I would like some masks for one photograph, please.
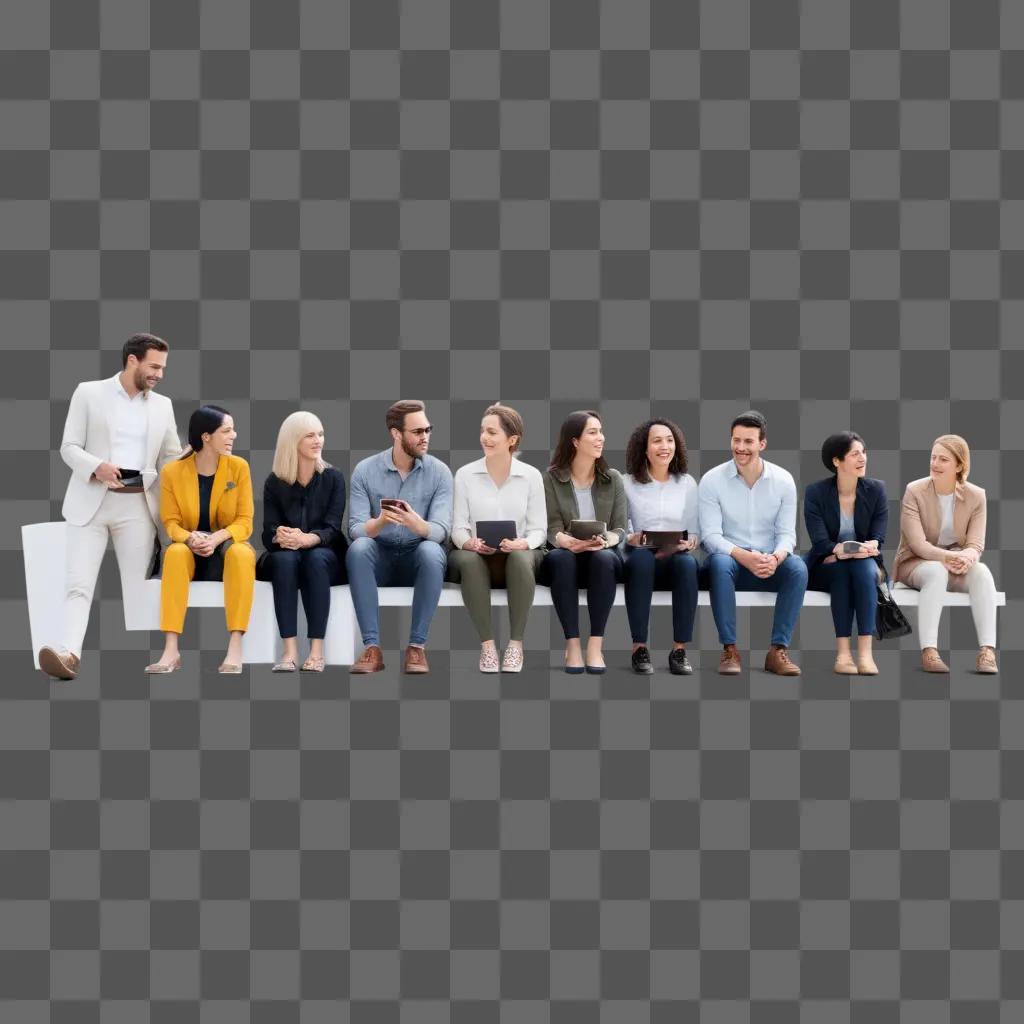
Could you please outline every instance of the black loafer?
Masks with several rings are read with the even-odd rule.
[[[635,673],[642,674],[652,674],[654,670],[651,660],[649,651],[646,646],[640,646],[632,653],[631,660],[632,669]]]
[[[687,675],[692,674],[693,668],[686,655],[685,648],[673,648],[670,652],[668,658],[669,669],[672,674],[681,675]]]

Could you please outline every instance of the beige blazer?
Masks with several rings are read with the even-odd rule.
[[[923,561],[929,560],[942,561],[947,551],[935,545],[941,528],[941,510],[932,480],[928,477],[908,484],[901,505],[901,535],[893,566],[892,579],[906,583],[913,569]],[[954,504],[953,524],[955,535],[955,546],[959,548],[974,548],[981,554],[984,549],[986,529],[987,507],[985,490],[966,481],[959,488]]]

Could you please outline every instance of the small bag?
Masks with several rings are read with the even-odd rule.
[[[887,571],[883,569],[884,575],[884,584],[881,579],[876,583],[877,599],[875,636],[880,641],[887,639],[893,639],[912,634],[912,629],[906,617],[892,596],[892,590]]]

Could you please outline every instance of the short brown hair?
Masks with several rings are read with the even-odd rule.
[[[688,455],[685,439],[681,429],[672,421],[662,418],[654,418],[644,422],[634,429],[627,444],[626,461],[626,470],[636,483],[643,484],[650,481],[647,451],[650,430],[655,426],[663,426],[671,432],[675,441],[675,451],[669,466],[669,473],[674,477],[682,476],[688,469]]]
[[[162,352],[168,352],[169,346],[165,340],[154,335],[146,333],[138,333],[133,335],[123,344],[122,357],[123,368],[127,368],[127,360],[129,356],[134,356],[141,361],[144,357],[146,352],[152,349]]]
[[[524,422],[519,412],[511,407],[504,405],[499,402],[488,407],[484,412],[482,418],[492,415],[497,417],[506,436],[515,436],[517,439],[514,445],[509,448],[513,452],[517,451],[521,445],[525,430]]]
[[[405,419],[409,413],[422,412],[426,409],[424,403],[418,400],[400,400],[389,407],[386,413],[386,425],[388,429],[396,429],[403,432]]]

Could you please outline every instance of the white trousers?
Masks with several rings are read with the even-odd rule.
[[[997,619],[996,588],[992,574],[988,567],[980,561],[976,562],[966,574],[960,575],[951,574],[941,562],[925,560],[913,569],[907,581],[909,585],[920,591],[918,610],[920,647],[937,647],[939,625],[945,592],[968,593],[979,646],[996,647]]]
[[[108,537],[112,540],[121,578],[122,598],[126,605],[141,598],[134,597],[134,591],[142,586],[152,557],[156,529],[144,493],[116,494],[108,492],[90,522],[82,527],[67,523],[65,626],[65,647],[79,657],[87,628],[93,595],[101,564],[107,547]]]

